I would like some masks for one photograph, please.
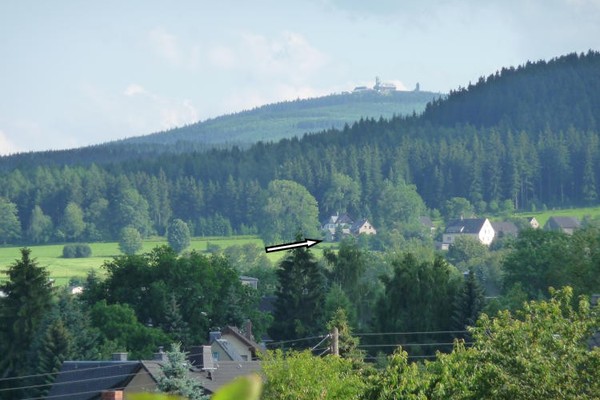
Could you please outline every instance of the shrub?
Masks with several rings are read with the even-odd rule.
[[[63,247],[63,258],[86,258],[91,257],[92,253],[91,247],[87,244],[83,243],[84,244],[78,243],[80,244],[68,244]]]

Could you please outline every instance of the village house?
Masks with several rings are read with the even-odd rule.
[[[550,217],[544,226],[544,230],[562,232],[570,235],[574,233],[575,230],[581,228],[581,225],[578,219],[574,217]]]
[[[469,236],[478,239],[483,244],[489,246],[492,242],[495,236],[495,232],[490,221],[486,218],[473,218],[469,219],[460,219],[449,222],[443,234],[443,238],[441,246],[441,250],[448,250],[449,246],[454,243],[457,237],[462,236]]]
[[[367,219],[362,219],[353,224],[351,228],[350,227],[350,231],[353,235],[357,236],[361,234],[371,235],[375,235],[377,233],[376,230],[370,223]]]
[[[540,224],[539,223],[535,217],[527,217],[526,219],[529,226],[534,229],[538,229],[540,228]]]
[[[362,219],[354,222],[353,219],[346,214],[341,214],[337,213],[329,217],[322,225],[322,230],[325,237],[325,241],[332,241],[336,240],[336,235],[347,236],[352,235],[357,236],[361,234],[373,235],[377,233],[376,230],[367,219]]]
[[[519,233],[519,230],[515,223],[508,221],[500,221],[496,222],[491,222],[495,235],[495,239],[510,236],[517,237]]]

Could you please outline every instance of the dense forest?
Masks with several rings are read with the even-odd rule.
[[[356,217],[366,217],[385,227],[413,223],[416,215],[434,209],[444,212],[449,198],[465,197],[479,214],[493,211],[509,199],[515,209],[591,204],[597,201],[600,170],[597,124],[600,100],[600,53],[590,52],[579,55],[574,54],[501,71],[429,104],[424,114],[389,119],[363,119],[349,126],[271,143],[260,142],[245,150],[237,148],[152,156],[105,164],[82,166],[46,165],[4,159],[0,185],[1,207],[4,217],[0,237],[3,242],[42,242],[48,240],[94,240],[114,238],[124,226],[133,226],[144,235],[155,233],[163,234],[170,220],[178,218],[188,222],[194,235],[216,235],[260,232],[276,215],[268,200],[283,194],[268,187],[274,181],[294,181],[296,192],[306,190],[318,207],[318,217],[307,222],[309,231],[330,214],[346,210]],[[416,208],[409,211],[396,207],[409,197]]]

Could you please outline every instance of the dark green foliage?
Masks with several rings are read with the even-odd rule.
[[[462,277],[456,270],[448,265],[444,259],[438,257],[432,262],[426,261],[420,262],[411,253],[393,261],[394,271],[391,277],[383,276],[385,292],[378,302],[375,311],[376,315],[375,328],[377,332],[414,332],[447,331],[452,327],[452,302],[460,286]],[[383,343],[430,342],[448,342],[448,335],[438,335],[433,337],[425,335],[384,337]],[[423,350],[431,353],[443,348],[441,346],[436,348],[427,347]],[[413,346],[409,351],[418,351]]]
[[[560,287],[566,283],[570,254],[568,243],[570,239],[567,235],[562,233],[531,229],[523,231],[513,245],[514,249],[507,257],[503,265],[505,289],[509,289],[518,282],[531,299],[537,298],[546,295],[549,286]]]
[[[92,250],[89,244],[80,243],[76,244],[68,244],[63,247],[63,258],[87,258],[92,256]]]
[[[171,222],[168,228],[167,235],[168,242],[171,247],[178,253],[180,253],[188,247],[189,247],[191,238],[190,231],[186,223],[180,219],[176,219]]]
[[[105,264],[108,278],[103,282],[91,282],[84,293],[85,301],[92,305],[101,300],[105,300],[108,305],[125,304],[129,306],[140,323],[161,327],[170,333],[184,339],[188,336],[191,343],[202,343],[210,329],[215,326],[240,325],[249,317],[253,322],[258,335],[265,329],[260,314],[257,310],[258,298],[256,291],[241,284],[238,274],[223,257],[217,255],[208,257],[194,252],[180,256],[167,246],[156,248],[148,254],[122,256]]]
[[[454,301],[453,324],[453,330],[459,331],[464,330],[469,326],[474,326],[485,305],[484,293],[472,270],[470,270],[462,286],[459,290]],[[459,337],[466,337],[466,335],[459,335]]]
[[[27,375],[26,355],[31,347],[36,332],[45,314],[51,309],[52,290],[48,272],[44,267],[39,267],[34,259],[30,258],[30,250],[24,247],[21,251],[21,259],[15,261],[5,272],[8,278],[0,287],[6,297],[0,297],[0,355],[0,378],[4,378]],[[0,387],[6,387],[6,385],[19,385],[18,379],[6,382],[0,382]]]
[[[596,227],[591,226],[577,231],[573,235],[539,230],[527,230],[522,232],[512,246],[514,250],[507,256],[503,264],[505,289],[509,291],[516,283],[526,294],[528,299],[534,299],[548,296],[548,287],[560,288],[566,285],[571,286],[577,295],[596,293],[600,287],[600,230]]]
[[[92,325],[100,332],[99,339],[105,349],[110,349],[111,353],[115,351],[122,351],[129,352],[132,359],[149,359],[153,353],[157,348],[165,343],[169,342],[170,338],[161,329],[149,327],[138,320],[132,307],[127,304],[107,304],[105,300],[100,300],[90,308],[91,321]]]
[[[281,261],[277,272],[279,283],[276,293],[277,298],[275,304],[274,319],[269,334],[274,339],[290,339],[322,334],[324,327],[325,280],[322,269],[308,248],[298,248],[293,250]]]

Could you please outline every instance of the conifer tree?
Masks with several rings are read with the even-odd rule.
[[[457,294],[455,298],[453,318],[454,329],[458,331],[465,330],[467,326],[474,326],[480,313],[483,309],[485,304],[484,292],[476,278],[473,270],[469,270],[468,276],[467,276],[462,289]]]
[[[8,280],[0,286],[0,290],[4,293],[6,297],[0,297],[0,355],[0,378],[4,378],[25,375],[26,371],[26,359],[25,355],[30,349],[34,335],[44,315],[51,308],[52,292],[51,283],[48,278],[50,273],[43,267],[39,267],[34,259],[30,258],[31,249],[23,248],[21,252],[21,259],[16,261],[5,272],[8,276]],[[18,381],[8,381],[14,384]]]
[[[274,321],[270,331],[271,336],[276,339],[290,339],[303,337],[321,333],[324,327],[322,323],[325,297],[325,281],[322,268],[307,248],[296,248],[280,263],[278,273],[279,286],[276,292],[277,297],[274,314]],[[302,235],[297,235],[296,239],[301,240]]]

